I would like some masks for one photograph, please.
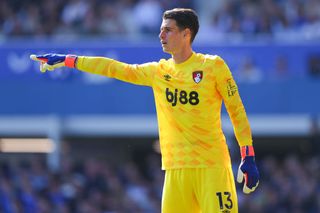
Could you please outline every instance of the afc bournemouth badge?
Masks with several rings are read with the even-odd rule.
[[[193,79],[195,83],[198,83],[202,80],[203,76],[203,71],[194,71],[192,74]]]

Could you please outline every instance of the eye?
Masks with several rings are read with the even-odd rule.
[[[165,27],[159,30],[162,32],[166,32],[166,33],[171,31],[171,29],[167,27]]]

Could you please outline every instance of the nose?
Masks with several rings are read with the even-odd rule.
[[[159,37],[161,40],[164,36],[164,32],[162,31],[160,31],[159,36]]]

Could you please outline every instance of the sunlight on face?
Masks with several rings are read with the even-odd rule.
[[[159,38],[162,45],[163,51],[168,53],[173,54],[180,50],[185,41],[184,36],[184,30],[180,31],[177,25],[176,26],[176,21],[172,19],[163,19],[160,30]]]

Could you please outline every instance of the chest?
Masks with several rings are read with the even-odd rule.
[[[209,99],[214,96],[215,91],[216,93],[215,84],[215,80],[214,78],[208,69],[194,68],[189,68],[185,69],[163,69],[158,72],[153,86],[154,92],[157,97],[163,97],[162,99],[167,101],[170,105],[175,106],[181,104],[185,106],[197,106],[205,100]]]
[[[195,90],[199,90],[203,88],[207,88],[211,86],[214,86],[214,80],[211,76],[210,72],[206,69],[196,68],[190,68],[178,69],[166,68],[168,69],[163,69],[158,71],[156,78],[156,82],[155,82],[158,87],[164,87],[174,89]]]

